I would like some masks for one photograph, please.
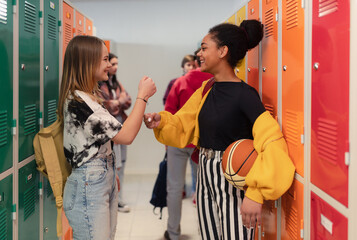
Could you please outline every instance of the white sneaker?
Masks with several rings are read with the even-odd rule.
[[[119,203],[118,206],[118,211],[121,212],[126,213],[130,212],[130,207],[128,205]]]

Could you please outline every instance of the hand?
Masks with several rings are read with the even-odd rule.
[[[144,76],[140,81],[138,88],[138,97],[143,98],[146,100],[151,97],[151,96],[155,94],[156,90],[156,88],[155,84],[152,79],[146,76]]]
[[[146,113],[148,114],[144,114],[144,120],[143,120],[147,128],[151,129],[155,128],[159,126],[161,120],[161,116],[157,113]]]
[[[249,228],[254,227],[256,222],[257,222],[258,226],[262,225],[261,224],[261,220],[262,204],[256,202],[246,197],[244,197],[243,202],[241,206],[241,212],[243,224],[246,228]]]

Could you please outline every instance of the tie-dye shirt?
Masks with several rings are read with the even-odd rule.
[[[73,99],[66,99],[64,107],[64,151],[68,162],[75,168],[80,167],[82,164],[99,155],[108,155],[112,153],[110,140],[118,133],[122,126],[122,124],[115,118],[101,105],[97,102],[93,100],[84,92],[76,90],[75,94],[81,98],[84,102],[80,102]]]

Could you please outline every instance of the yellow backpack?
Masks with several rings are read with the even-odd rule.
[[[65,158],[63,144],[63,122],[59,120],[57,115],[57,120],[49,126],[41,129],[35,136],[33,142],[37,167],[38,171],[40,171],[49,181],[56,201],[57,213],[57,236],[62,236],[62,220],[63,194],[64,187],[66,182],[67,178],[71,173],[72,168]]]

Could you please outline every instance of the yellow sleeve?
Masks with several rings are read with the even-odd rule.
[[[257,118],[253,126],[253,130],[254,146],[258,154],[254,164],[246,177],[246,183],[248,187],[246,194],[247,197],[259,203],[263,203],[264,200],[275,200],[282,196],[287,191],[291,185],[294,177],[295,167],[288,154],[288,148],[278,123],[272,117],[269,112],[266,111]]]
[[[203,85],[202,87],[195,91],[195,92],[184,105],[180,110],[173,115],[169,112],[165,111],[160,112],[161,118],[160,123],[158,127],[153,129],[156,139],[160,142],[166,145],[180,148],[184,148],[193,141],[197,118],[202,97]]]

